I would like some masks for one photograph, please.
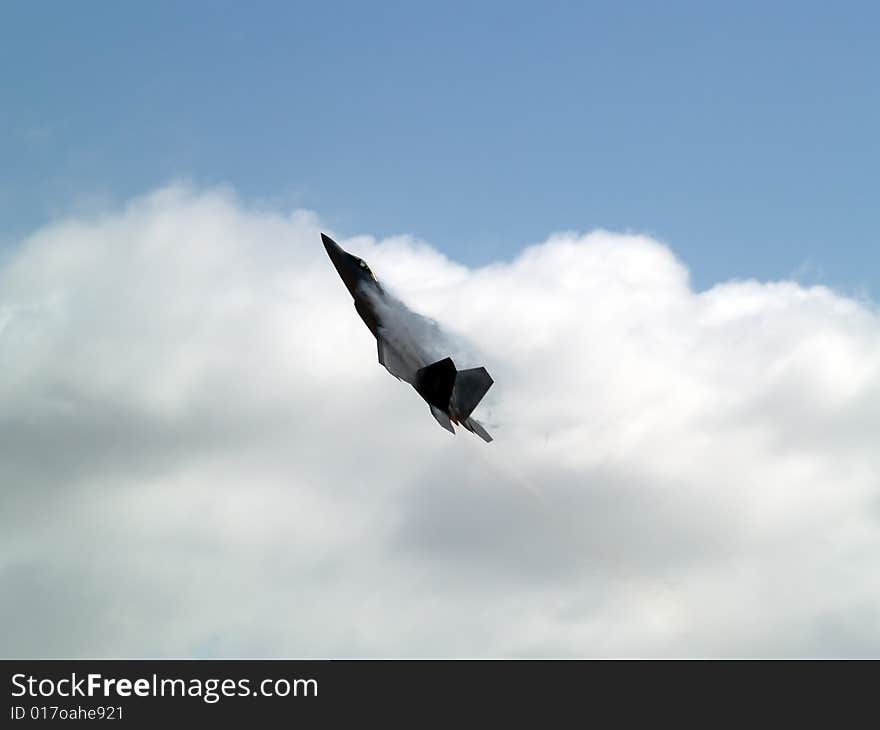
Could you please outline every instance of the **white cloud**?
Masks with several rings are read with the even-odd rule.
[[[378,366],[374,345],[323,250],[316,216],[249,210],[230,193],[170,187],[98,218],[60,221],[30,235],[0,269],[0,496],[0,614],[2,655],[434,656],[579,655],[877,655],[880,651],[880,455],[880,320],[871,307],[825,289],[789,283],[729,282],[695,294],[683,265],[664,245],[645,237],[610,233],[558,234],[514,259],[471,271],[409,237],[343,240],[412,306],[471,341],[497,382],[477,412],[497,440],[488,446],[464,431],[454,438],[438,427],[417,395]]]

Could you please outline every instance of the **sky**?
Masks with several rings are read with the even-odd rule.
[[[875,29],[880,13],[875,3],[633,3],[252,3],[212,2],[88,3],[7,2],[0,27],[0,240],[8,247],[37,225],[66,213],[93,209],[182,179],[204,185],[231,184],[245,200],[309,208],[345,234],[412,234],[469,266],[507,258],[558,230],[606,229],[644,233],[667,243],[686,261],[698,290],[730,278],[780,279],[793,276],[855,292],[876,293],[880,97]]]
[[[880,460],[875,441],[880,422],[880,317],[874,308],[826,288],[790,282],[726,282],[699,293],[690,286],[687,268],[668,247],[648,237],[605,232],[554,235],[508,262],[468,268],[414,238],[342,238],[400,298],[468,343],[496,381],[475,412],[495,439],[490,445],[462,430],[453,437],[437,425],[420,396],[377,364],[376,345],[318,241],[323,222],[314,214],[273,212],[247,205],[229,191],[171,186],[92,218],[73,217],[36,230],[0,272],[0,486],[0,558],[2,654],[8,656],[528,657],[533,656],[876,656],[880,649]]]
[[[880,651],[880,455],[880,313],[874,303],[877,97],[871,9],[852,5],[830,10],[804,3],[723,10],[692,5],[446,5],[142,4],[7,3],[0,26],[0,363],[0,657],[218,657],[877,656]],[[366,261],[383,284],[416,312],[434,318],[496,381],[474,413],[496,440],[441,430],[418,395],[376,363],[376,347],[319,242],[323,230]]]

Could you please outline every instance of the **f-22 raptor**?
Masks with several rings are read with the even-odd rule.
[[[484,427],[470,415],[494,382],[484,367],[458,370],[450,357],[433,360],[436,343],[432,341],[431,333],[436,331],[436,324],[414,313],[385,291],[365,261],[347,252],[328,236],[322,233],[322,240],[329,257],[353,298],[356,310],[377,341],[379,362],[395,377],[410,384],[429,405],[431,413],[443,428],[454,434],[453,422],[481,437],[486,443],[493,440]]]

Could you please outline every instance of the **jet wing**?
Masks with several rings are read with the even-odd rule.
[[[394,348],[388,344],[386,340],[382,337],[380,328],[380,333],[377,337],[378,360],[388,371],[391,374],[398,379],[404,378],[407,368],[405,364],[399,356]]]

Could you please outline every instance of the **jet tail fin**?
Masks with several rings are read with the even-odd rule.
[[[478,421],[470,416],[494,381],[483,366],[460,371],[456,369],[452,359],[447,357],[418,370],[416,378],[415,388],[428,403],[432,414],[441,426],[452,433],[455,433],[452,423],[456,423],[476,434],[486,442],[494,440]],[[380,360],[383,354],[380,347]]]
[[[457,372],[452,359],[448,357],[417,370],[415,389],[430,404],[445,412],[448,408],[457,376]]]
[[[456,375],[450,402],[459,420],[463,421],[467,419],[494,382],[484,367],[458,371]]]

